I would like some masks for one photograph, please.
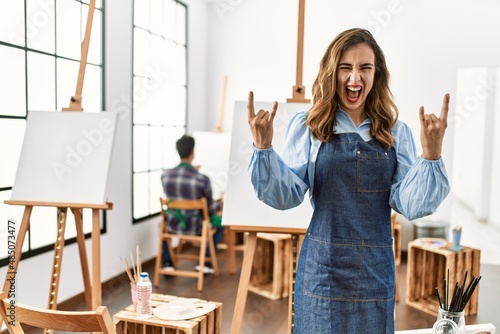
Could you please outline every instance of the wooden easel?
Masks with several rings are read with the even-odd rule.
[[[84,286],[84,293],[87,310],[95,310],[102,302],[101,280],[100,269],[100,210],[108,210],[113,208],[111,203],[94,204],[78,203],[37,202],[13,200],[5,200],[5,204],[16,205],[21,205],[25,207],[15,246],[15,252],[16,256],[13,262],[9,263],[9,268],[4,283],[3,290],[6,291],[9,283],[7,279],[9,274],[16,274],[26,233],[28,231],[30,218],[34,206],[57,208],[57,236],[54,246],[54,254],[49,293],[48,309],[57,309],[57,300],[63,252],[65,240],[64,236],[68,211],[69,208],[74,215],[77,235],[76,236],[80,257]],[[93,19],[95,8],[95,0],[90,0],[85,34],[82,43],[80,65],[75,95],[71,97],[70,106],[61,111],[83,111],[82,104],[82,93]],[[91,233],[92,245],[92,277],[90,278],[89,269],[85,246],[85,236],[83,230],[83,209],[92,209],[92,229]]]
[[[9,282],[7,280],[9,273],[17,274],[17,270],[19,262],[25,235],[28,230],[30,218],[33,208],[37,206],[44,207],[56,207],[58,211],[57,228],[57,237],[54,246],[54,254],[49,293],[48,309],[57,309],[57,299],[63,252],[65,240],[64,235],[68,210],[69,208],[74,215],[77,235],[76,236],[80,257],[85,292],[84,293],[86,304],[88,310],[94,310],[101,305],[101,301],[100,248],[100,210],[105,210],[112,209],[112,203],[100,204],[57,203],[47,202],[31,202],[6,200],[5,203],[11,205],[21,205],[25,206],[22,220],[20,225],[15,247],[15,252],[16,256],[13,262],[9,263],[8,272],[4,282],[3,291],[8,291]],[[85,246],[85,235],[83,231],[83,217],[82,210],[87,208],[92,209],[92,229],[91,233],[92,243],[92,279],[90,279],[89,269]]]
[[[84,38],[82,42],[81,51],[81,57],[79,67],[79,71],[76,88],[75,95],[71,97],[70,102],[70,106],[66,108],[62,108],[62,111],[83,111],[82,104],[82,94],[85,72],[87,62],[89,45],[90,45],[90,39],[92,28],[93,19],[95,8],[95,0],[90,0],[89,4],[89,8]]]
[[[293,258],[290,262],[290,267],[289,272],[291,284],[289,286],[289,306],[288,329],[288,333],[292,333],[293,303],[293,296],[295,277],[295,270],[302,239],[307,230],[300,228],[288,228],[245,226],[230,226],[231,231],[236,232],[248,232],[239,283],[234,310],[231,330],[231,334],[237,334],[241,333],[243,322],[243,318],[251,275],[252,266],[255,254],[258,232],[271,233],[278,233],[291,234],[293,243],[292,248],[292,252]]]
[[[215,127],[214,132],[219,133],[223,132],[222,131],[222,125],[224,110],[226,92],[227,80],[227,76],[225,75],[223,79],[223,83],[220,101],[218,116],[217,122]]]
[[[297,48],[296,71],[296,83],[293,87],[293,93],[292,98],[286,100],[289,102],[308,103],[311,101],[305,98],[305,87],[302,83],[303,67],[303,57],[304,35],[304,20],[305,4],[305,0],[299,0],[298,19],[298,27]]]

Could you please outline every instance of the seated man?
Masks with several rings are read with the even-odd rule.
[[[207,198],[208,209],[210,218],[217,230],[213,237],[215,248],[221,240],[223,235],[223,229],[220,225],[220,220],[221,202],[213,200],[212,195],[212,189],[210,179],[205,175],[198,172],[198,169],[191,164],[194,157],[194,149],[195,141],[193,137],[184,134],[176,143],[176,147],[181,161],[175,168],[165,170],[162,175],[161,180],[166,198],[179,199],[199,199],[203,197]],[[181,234],[197,235],[201,234],[202,217],[200,212],[186,210],[182,210],[180,214],[167,211],[165,214],[169,215],[168,220],[169,221],[168,228],[170,232]],[[164,240],[162,258],[164,269],[172,268],[169,251],[165,241]],[[211,263],[207,262],[204,269],[205,273],[209,274],[213,273]],[[208,247],[205,254],[210,255]]]

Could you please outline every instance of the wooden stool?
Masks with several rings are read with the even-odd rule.
[[[443,283],[447,276],[449,269],[449,277],[450,295],[453,291],[453,288],[458,281],[461,286],[464,278],[465,272],[468,272],[468,283],[471,276],[479,277],[480,263],[480,250],[467,247],[463,247],[461,251],[458,252],[447,249],[452,245],[446,240],[437,238],[421,238],[410,242],[408,246],[407,285],[406,304],[407,304],[436,317],[439,306],[435,290],[437,286],[443,297]],[[477,314],[478,304],[478,286],[474,292],[464,310],[465,315]]]
[[[213,311],[205,315],[187,320],[171,321],[164,320],[154,317],[147,319],[141,319],[137,317],[136,313],[133,309],[133,304],[115,314],[113,318],[116,328],[117,334],[141,334],[146,333],[151,334],[172,333],[199,334],[197,333],[210,334],[220,334],[222,330],[222,303],[211,302],[217,306]],[[152,294],[152,302],[153,308],[160,305],[165,302],[181,299],[180,297],[158,294]]]
[[[248,290],[261,295],[270,299],[275,300],[288,296],[290,280],[289,273],[289,269],[291,257],[291,235],[287,234],[269,233],[257,233],[257,238],[256,251],[253,263],[249,286]]]

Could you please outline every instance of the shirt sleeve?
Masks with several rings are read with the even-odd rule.
[[[305,122],[305,113],[298,113],[291,120],[287,128],[284,149],[281,158],[276,152],[273,147],[266,149],[259,149],[254,147],[248,168],[248,172],[257,197],[263,202],[272,207],[281,210],[289,209],[297,206],[302,203],[305,194],[309,187],[307,179],[307,169],[309,157],[309,152],[310,142],[308,129]]]
[[[395,147],[397,158],[397,168],[391,189],[389,204],[396,211],[400,213],[408,220],[412,220],[426,216],[435,213],[439,206],[449,193],[449,183],[444,163],[442,159],[434,160],[427,160],[421,157],[416,158],[416,149],[414,139],[410,129],[405,123],[398,122],[394,128],[393,133],[395,140]]]

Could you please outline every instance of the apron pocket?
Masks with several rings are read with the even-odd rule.
[[[385,300],[394,299],[394,260],[392,250],[392,245],[372,245],[361,240],[352,240],[334,239],[326,241],[309,236],[306,255],[303,288],[304,294],[314,297],[342,301],[364,301]]]
[[[357,156],[357,192],[386,192],[390,191],[392,176],[392,172],[390,168],[390,161],[388,155],[371,154],[367,155],[367,153],[362,151],[358,151]]]

